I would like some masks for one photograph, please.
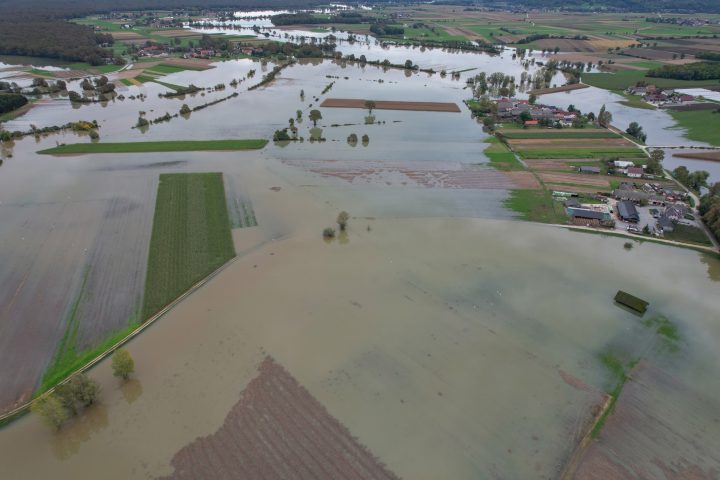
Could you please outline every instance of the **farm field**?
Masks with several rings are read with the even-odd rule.
[[[141,142],[115,143],[88,143],[68,144],[40,151],[38,153],[51,155],[76,154],[119,153],[173,152],[184,151],[243,150],[262,149],[267,144],[267,140],[256,139],[258,140],[222,140],[188,141],[181,140],[173,141]]]
[[[679,127],[687,130],[684,136],[689,139],[708,143],[716,146],[720,146],[720,135],[718,135],[718,127],[720,120],[720,115],[713,110],[699,110],[689,111],[669,110],[670,115],[675,119]]]
[[[210,70],[165,68],[171,61],[137,61],[135,69],[111,75],[125,99],[76,106],[59,97],[6,124],[14,132],[96,118],[102,140],[92,145],[86,133],[68,132],[23,137],[0,145],[0,269],[0,359],[1,399],[7,406],[49,385],[150,316],[157,321],[127,343],[137,369],[126,382],[114,377],[110,362],[103,360],[87,373],[101,385],[101,400],[55,432],[32,413],[0,429],[0,462],[10,478],[231,478],[235,477],[432,479],[559,478],[588,433],[608,451],[626,445],[608,429],[614,415],[600,416],[611,394],[621,404],[608,358],[629,344],[628,365],[638,357],[688,384],[668,383],[669,412],[683,408],[683,397],[698,399],[698,417],[707,422],[716,417],[719,396],[715,295],[720,264],[715,256],[655,243],[568,231],[564,203],[553,199],[552,190],[583,193],[578,200],[592,202],[621,178],[577,173],[577,166],[599,165],[608,152],[637,149],[621,137],[601,129],[505,129],[493,137],[463,102],[469,95],[466,80],[481,71],[536,75],[547,56],[536,51],[527,67],[508,50],[498,55],[386,45],[360,39],[337,43],[338,52],[401,64],[410,58],[423,68],[460,72],[460,77],[331,60],[301,59],[281,71],[276,79],[252,91],[229,80],[267,75],[278,64],[250,59],[211,62]],[[595,112],[604,103],[623,131],[628,117],[667,142],[683,141],[677,131],[656,132],[671,118],[664,110],[625,109],[616,96],[591,87],[547,96],[549,105]],[[551,32],[563,29],[546,14],[463,11],[469,22],[514,22],[513,28]],[[430,27],[465,36],[468,30],[451,6],[419,5],[410,7]],[[267,139],[286,127],[299,141],[262,142],[262,149],[195,150],[191,141],[225,138]],[[432,110],[376,109],[369,123],[363,99],[429,105],[452,104],[461,114],[445,115]],[[618,288],[650,301],[648,316],[641,319],[613,304]],[[186,103],[193,112],[142,130],[134,127],[140,110],[153,119]],[[674,439],[652,453],[675,467],[693,454],[692,447],[673,450]],[[662,314],[677,336],[671,355],[651,320]],[[114,152],[58,155],[37,154],[65,144],[71,148],[84,144]],[[169,98],[159,80],[171,85],[199,85],[203,93]],[[349,212],[348,228],[329,239],[322,235],[343,210]],[[698,423],[669,420],[678,438],[692,438]],[[330,81],[333,97],[363,103],[357,108],[326,108]],[[720,461],[700,447],[703,470],[720,469]],[[589,24],[618,15],[566,16]],[[211,271],[217,272],[190,295],[181,294]],[[590,41],[621,41],[609,34],[596,31]],[[194,109],[228,95],[238,93],[210,109]],[[145,71],[154,80],[141,83],[129,77]],[[316,126],[308,117],[313,108],[323,113]],[[630,435],[642,434],[644,426],[632,423]],[[182,301],[152,317],[180,294]],[[514,151],[526,151],[537,158],[519,158]],[[68,80],[68,87],[77,92],[80,80]],[[498,29],[504,38],[523,35]],[[627,28],[642,20],[632,15]]]
[[[230,225],[222,173],[195,173],[191,174],[160,174],[149,254],[145,290],[141,319],[145,320],[160,310],[196,283],[235,256],[235,252],[230,233]]]
[[[380,110],[401,110],[416,111],[439,112],[460,112],[460,108],[455,103],[441,102],[385,101],[379,100],[375,102],[375,109]],[[321,107],[332,108],[355,108],[366,109],[366,100],[362,99],[354,99],[328,98],[322,102]]]
[[[175,455],[171,463],[176,471],[165,480],[208,478],[230,478],[235,477],[256,478],[273,471],[272,477],[278,479],[295,479],[299,474],[315,479],[362,478],[384,480],[400,480],[381,463],[301,385],[284,368],[268,356],[260,365],[258,375],[249,383],[217,432],[187,445]],[[264,420],[258,426],[258,417]]]

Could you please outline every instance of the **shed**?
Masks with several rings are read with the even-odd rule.
[[[617,205],[617,209],[618,215],[622,220],[628,222],[637,223],[640,219],[639,214],[635,206],[632,202],[628,201],[620,201]]]
[[[639,313],[644,314],[647,310],[649,303],[630,294],[626,292],[619,290],[614,298],[615,301]]]
[[[595,166],[581,166],[577,169],[579,173],[592,174],[599,174],[600,172],[600,168]]]

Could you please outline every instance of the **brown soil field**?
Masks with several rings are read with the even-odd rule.
[[[508,144],[514,149],[531,149],[552,147],[553,149],[574,148],[581,148],[586,149],[597,148],[599,149],[611,147],[633,147],[632,143],[621,137],[616,138],[607,138],[597,139],[589,138],[585,139],[571,138],[552,138],[530,139],[509,139]]]
[[[538,89],[532,90],[528,93],[532,94],[539,95],[561,92],[577,90],[586,88],[590,87],[587,85],[577,83],[579,84],[570,84],[558,87]]]
[[[145,38],[144,36],[139,34],[135,32],[127,31],[118,31],[114,32],[110,32],[115,40],[144,40]]]
[[[635,50],[634,52],[632,49],[627,49],[623,51],[624,54],[633,56],[634,57],[642,59],[655,60],[672,60],[674,54],[681,53],[673,49],[664,50],[659,48],[658,49],[644,48]]]
[[[565,183],[600,187],[607,188],[609,185],[608,180],[602,176],[598,175],[580,174],[575,174],[551,173],[539,172],[538,174],[543,181],[554,183]]]
[[[549,190],[569,192],[582,193],[594,194],[600,191],[606,191],[608,188],[598,188],[586,187],[574,186],[552,183],[545,183],[545,185]]]
[[[461,111],[457,104],[453,103],[435,102],[394,101],[379,101],[375,101],[376,105],[375,109],[382,110],[398,110],[417,111],[440,112],[459,112]],[[319,106],[329,108],[358,108],[365,109],[365,99],[350,99],[328,98]]]
[[[594,46],[587,40],[581,40],[554,38],[547,39],[543,39],[535,42],[536,48],[543,49],[549,49],[554,50],[554,48],[559,47],[560,51],[567,52],[592,52],[597,51],[598,47]],[[607,50],[608,46],[604,48]]]
[[[434,165],[429,162],[403,162],[361,161],[287,160],[283,163],[302,168],[325,178],[337,178],[353,184],[367,183],[398,187],[409,187],[473,189],[497,189],[540,188],[539,184],[531,172],[503,172],[490,168],[458,164],[454,165],[446,163]]]
[[[400,480],[391,472],[335,418],[301,385],[280,365],[267,356],[259,368],[259,375],[249,383],[217,432],[205,437],[199,438],[179,451],[170,462],[176,471],[166,479],[301,479],[316,480],[355,479]]]
[[[573,459],[570,470],[564,478],[579,480],[631,480],[657,478],[679,480],[711,480],[720,477],[720,436],[718,432],[720,405],[716,399],[701,397],[694,390],[662,370],[642,360],[631,374],[631,379],[625,386],[611,414],[607,419],[597,439],[589,443],[586,449]]]
[[[703,160],[710,161],[720,161],[720,149],[715,151],[699,153],[682,153],[674,154],[675,157],[693,159]]]

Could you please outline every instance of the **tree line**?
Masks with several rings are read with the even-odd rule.
[[[668,78],[682,80],[705,80],[720,79],[720,63],[710,62],[706,61],[681,65],[666,65],[660,68],[649,70],[646,76],[660,78]]]
[[[0,20],[0,54],[9,55],[19,55],[52,58],[75,62],[86,62],[96,66],[106,63],[106,59],[113,60],[113,55],[111,51],[100,46],[113,43],[112,35],[106,34],[97,34],[92,27],[68,22],[62,20],[45,18],[4,16]]]
[[[28,103],[28,99],[24,95],[12,93],[7,94],[0,94],[0,114],[10,112],[14,110],[23,106]]]

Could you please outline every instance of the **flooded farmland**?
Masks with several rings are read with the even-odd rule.
[[[234,213],[236,260],[128,345],[138,368],[132,380],[123,384],[113,377],[108,361],[90,372],[102,387],[101,401],[56,434],[29,415],[0,430],[0,462],[7,478],[183,478],[183,463],[190,459],[211,477],[224,478],[212,468],[213,451],[226,439],[247,446],[237,432],[254,425],[252,412],[266,391],[292,390],[304,406],[271,431],[299,435],[292,425],[312,425],[315,418],[341,439],[368,470],[406,479],[559,478],[613,387],[613,378],[601,359],[610,354],[638,364],[649,380],[629,391],[630,405],[617,404],[631,425],[637,424],[637,410],[649,404],[666,423],[669,441],[637,448],[638,467],[653,473],[682,468],[711,477],[718,469],[720,394],[717,291],[720,260],[692,251],[643,242],[624,250],[622,239],[515,221],[502,202],[526,181],[490,169],[482,152],[486,135],[461,101],[469,97],[463,80],[328,61],[291,65],[269,86],[247,93],[251,79],[241,83],[235,98],[142,131],[133,127],[142,109],[151,118],[228,96],[233,87],[173,100],[157,96],[167,88],[155,83],[117,88],[127,99],[74,107],[64,100],[50,101],[7,125],[11,131],[60,124],[72,120],[98,120],[101,141],[269,138],[300,110],[302,143],[272,144],[260,151],[44,156],[35,152],[60,144],[89,141],[71,133],[21,139],[4,149],[0,177],[0,305],[0,375],[4,407],[33,393],[70,319],[79,324],[79,345],[88,345],[131,320],[140,305],[158,175],[170,172],[224,172],[230,199],[251,207],[258,226],[242,225],[245,215]],[[324,108],[316,128],[306,115],[327,97],[456,103],[461,112],[375,111],[373,124],[362,109]],[[212,70],[175,73],[162,78],[169,83],[209,87],[273,67],[242,60],[218,63]],[[511,72],[522,67],[508,56],[446,54],[436,49],[426,65]],[[646,319],[662,315],[677,327],[678,340],[671,345],[640,319],[611,301],[620,288],[651,302]],[[582,465],[629,441],[610,416],[610,434],[578,461],[577,478],[584,478]],[[351,213],[349,231],[328,242],[319,235],[343,209]],[[688,438],[703,422],[704,459],[696,460]],[[422,58],[403,46],[384,55],[394,61]],[[319,468],[296,451],[298,469]],[[367,145],[348,143],[351,133],[370,136]],[[291,455],[282,444],[273,442],[272,454]],[[266,414],[279,416],[282,408],[268,404]],[[309,142],[317,127],[324,142]]]

